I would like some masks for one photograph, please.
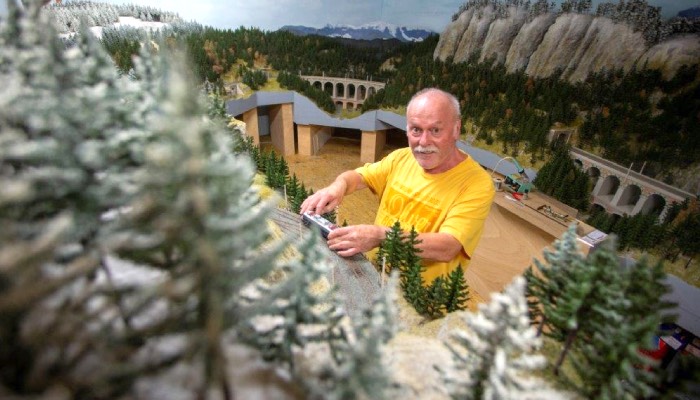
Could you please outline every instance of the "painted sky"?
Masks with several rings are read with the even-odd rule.
[[[279,0],[98,0],[107,3],[148,5],[162,10],[176,12],[185,20],[193,20],[202,24],[219,28],[257,27],[266,30],[275,30],[284,25],[301,25],[313,27],[322,27],[328,24],[335,25],[352,25],[356,26],[379,21],[411,28],[426,28],[438,33],[442,31],[465,0]],[[678,11],[700,6],[700,0],[646,0],[649,4],[662,7],[663,16],[668,17],[676,15]],[[0,0],[0,13],[6,13],[6,0]],[[593,10],[599,2],[604,0],[593,0]]]

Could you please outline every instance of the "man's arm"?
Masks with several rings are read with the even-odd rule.
[[[422,259],[441,262],[448,262],[455,258],[463,249],[462,245],[455,237],[447,233],[440,232],[436,233],[422,233],[417,236],[417,240],[422,241],[416,246],[421,252],[417,255]]]
[[[354,225],[352,226],[336,228],[329,234],[327,243],[330,249],[335,251],[340,255],[344,257],[348,257],[362,252],[366,252],[374,248],[379,246],[386,237],[386,233],[390,228],[374,225]],[[451,235],[447,233],[422,233],[417,236],[417,240],[422,241],[416,247],[422,251],[419,255],[422,259],[441,262],[448,262],[458,255],[462,248],[461,243]]]
[[[323,214],[331,211],[341,203],[345,195],[349,195],[355,191],[363,189],[367,187],[361,175],[353,170],[349,170],[340,174],[331,184],[308,197],[302,204],[300,208],[301,213],[309,212],[313,214]]]

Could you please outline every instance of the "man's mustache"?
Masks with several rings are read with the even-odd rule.
[[[433,146],[419,146],[421,145],[414,147],[413,152],[416,153],[430,154],[431,153],[436,153],[440,150],[437,147]]]

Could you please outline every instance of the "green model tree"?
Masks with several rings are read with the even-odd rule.
[[[469,298],[469,291],[463,269],[460,264],[455,270],[448,275],[446,284],[447,288],[447,294],[445,302],[445,310],[447,313],[466,309]]]
[[[654,336],[660,335],[660,324],[670,319],[668,309],[672,305],[660,299],[668,290],[663,281],[665,275],[660,264],[649,265],[645,258],[631,267],[621,267],[616,254],[616,245],[613,239],[605,242],[586,260],[587,268],[595,270],[593,295],[585,300],[593,303],[587,318],[590,323],[590,334],[576,341],[572,361],[578,375],[583,382],[581,392],[589,398],[611,399],[628,398],[652,398],[656,393],[655,388],[660,381],[660,369],[654,368],[655,362],[640,351],[651,343]]]
[[[398,220],[387,232],[385,240],[380,244],[375,261],[380,269],[383,265],[386,272],[399,270],[400,286],[404,297],[416,310],[420,314],[432,319],[442,317],[448,312],[465,309],[469,294],[468,289],[461,266],[448,275],[436,278],[427,286],[422,274],[425,268],[420,257],[418,234],[413,227],[408,234],[403,232]]]
[[[558,340],[563,338],[566,330],[561,327],[557,328],[552,321],[552,313],[557,309],[559,301],[566,296],[562,288],[571,280],[570,276],[574,272],[571,265],[582,260],[584,256],[579,252],[575,225],[571,225],[564,234],[561,239],[557,239],[552,246],[554,250],[544,249],[543,254],[544,262],[534,259],[534,269],[531,265],[524,274],[527,284],[527,291],[530,316],[533,322],[537,324],[538,336],[544,332]]]
[[[401,228],[400,222],[396,221],[386,233],[386,236],[380,245],[376,255],[375,262],[381,270],[383,267],[386,274],[391,274],[392,271],[401,271],[401,267],[403,263],[403,239],[404,235]],[[401,278],[402,283],[403,285],[403,278]]]
[[[536,262],[537,271],[530,270],[526,275],[528,280],[528,294],[535,299],[535,311],[540,310],[540,325],[547,335],[563,343],[558,357],[553,366],[555,375],[559,374],[565,360],[569,359],[581,384],[578,390],[588,398],[646,398],[654,394],[654,387],[658,378],[657,371],[650,368],[651,360],[639,351],[649,344],[653,335],[659,335],[659,325],[668,319],[666,309],[671,305],[660,300],[667,290],[663,282],[664,276],[661,265],[648,265],[644,259],[633,267],[622,267],[616,253],[616,244],[614,238],[606,240],[587,257],[583,257],[577,250],[575,231],[572,226],[561,239],[555,242],[553,251],[545,250],[544,257],[547,264]]]
[[[589,206],[588,200],[591,189],[591,182],[587,174],[575,165],[569,154],[569,148],[566,146],[561,146],[555,150],[553,157],[538,171],[537,177],[533,183],[540,191],[556,198],[566,204],[580,210],[587,210]]]
[[[420,314],[428,313],[429,297],[425,287],[425,282],[421,274],[425,269],[419,256],[420,250],[415,246],[419,243],[417,239],[417,233],[413,226],[410,233],[402,240],[402,244],[399,248],[401,261],[399,265],[400,277],[400,286],[406,299],[416,310]],[[440,293],[444,291],[440,282],[440,288],[433,288],[433,291],[440,291],[433,294],[442,296],[434,299],[430,304],[431,316],[441,305],[440,301],[443,297]]]
[[[442,277],[436,277],[428,287],[422,288],[421,293],[421,299],[420,303],[412,303],[418,312],[432,319],[438,318],[444,316],[445,313],[444,306],[447,301],[448,294],[445,282]]]

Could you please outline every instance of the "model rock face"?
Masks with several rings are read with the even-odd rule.
[[[492,58],[497,64],[503,64],[509,72],[524,70],[529,75],[535,77],[547,77],[559,70],[563,71],[562,77],[572,82],[582,81],[593,72],[622,69],[626,71],[637,65],[661,70],[666,79],[673,77],[682,64],[693,63],[697,64],[700,59],[700,42],[697,34],[690,34],[664,39],[664,31],[644,31],[622,21],[622,17],[609,17],[573,12],[558,14],[547,12],[531,15],[532,8],[510,7],[500,13],[491,5],[483,7],[468,7],[443,32],[434,53],[434,57],[443,61],[452,56],[455,63],[464,62],[479,49],[481,62]]]

